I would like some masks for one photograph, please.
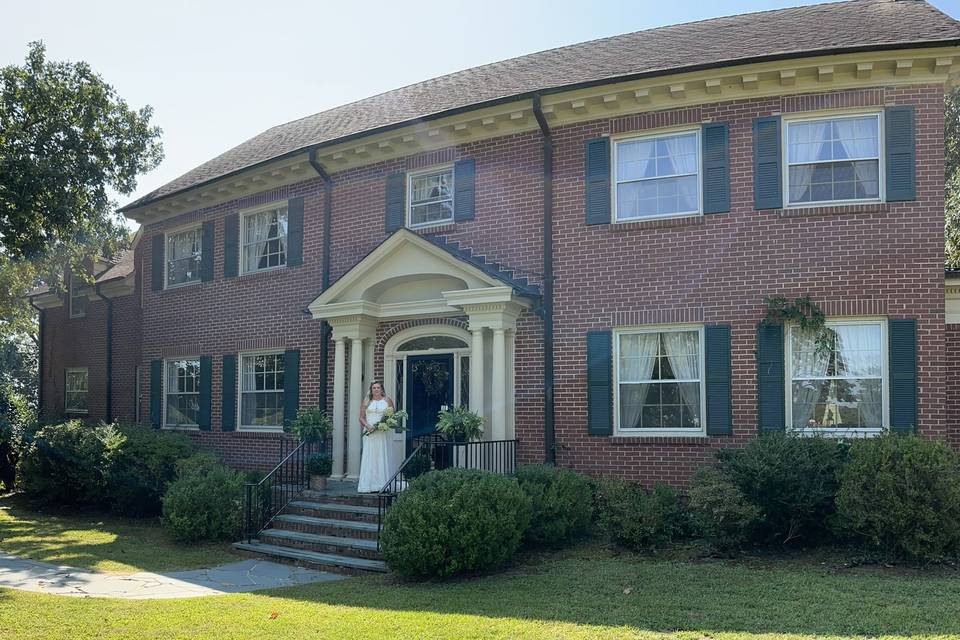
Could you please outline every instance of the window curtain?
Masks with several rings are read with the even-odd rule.
[[[645,333],[620,336],[620,381],[621,428],[633,428],[638,425],[643,405],[658,352],[659,334],[655,333]],[[624,382],[638,383],[640,384],[623,384]]]
[[[794,124],[789,127],[789,147],[790,177],[790,202],[803,201],[811,199],[812,178],[815,167],[813,163],[833,158],[829,140],[831,136],[832,126],[831,122]]]
[[[273,214],[268,212],[251,216],[247,220],[247,227],[246,270],[251,271],[258,270],[260,257],[266,252],[273,218]]]
[[[696,174],[698,169],[697,137],[693,135],[686,135],[667,138],[663,141],[666,146],[673,169],[673,174]],[[678,201],[669,209],[673,212],[692,210],[698,208],[698,180],[692,176],[669,179],[676,184]],[[657,173],[669,173],[667,169]]]
[[[838,375],[854,376],[860,379],[853,381],[859,393],[858,407],[861,419],[861,427],[882,427],[882,354],[881,349],[882,335],[879,325],[847,325],[835,327],[837,338],[836,348],[838,363]]]
[[[813,332],[796,330],[791,330],[792,346],[792,417],[793,427],[799,429],[806,428],[809,422],[814,416],[816,405],[820,398],[824,383],[822,379],[827,375],[829,364],[830,354],[817,349],[816,336]],[[798,378],[821,378],[819,379],[806,379],[798,380]]]
[[[838,141],[835,145],[842,150],[843,158],[870,158],[879,157],[877,121],[873,117],[863,119],[849,119],[839,120],[835,122]],[[870,183],[878,181],[878,165],[868,162],[853,162],[855,178],[858,183]],[[840,154],[834,148],[834,158],[839,158]],[[868,195],[878,195],[872,193]]]
[[[686,331],[663,334],[664,347],[672,369],[677,379],[682,380],[699,380],[699,333]],[[688,410],[699,419],[700,415],[700,393],[699,384],[689,384],[679,383],[681,397]]]

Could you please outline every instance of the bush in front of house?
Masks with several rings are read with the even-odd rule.
[[[114,457],[108,479],[107,493],[112,511],[126,516],[155,516],[161,513],[161,499],[169,483],[175,479],[178,461],[189,457],[196,452],[196,447],[188,437],[180,433],[155,429],[135,424],[121,424],[116,427],[126,438]]]
[[[845,462],[849,445],[834,438],[801,436],[782,433],[773,433],[751,440],[743,449],[724,449],[717,453],[721,471],[742,493],[748,501],[759,508],[762,520],[758,542],[789,543],[795,541],[814,543],[829,541],[832,535],[830,524],[835,510],[835,498],[839,485],[839,476]]]
[[[532,508],[530,524],[524,534],[524,542],[533,545],[560,546],[586,534],[590,528],[593,512],[591,489],[589,482],[583,477],[571,470],[545,465],[526,465],[519,468],[516,474],[520,487],[530,499]]]
[[[857,442],[852,446],[849,461],[842,473],[836,501],[838,521],[842,530],[853,540],[885,559],[903,558],[915,561],[935,561],[960,552],[960,459],[946,443],[913,436],[890,434]]]
[[[9,384],[0,384],[0,491],[10,491],[14,489],[16,478],[16,469],[19,458],[26,445],[31,430],[35,426],[36,416],[26,396],[18,392]]]
[[[492,569],[503,565],[515,554],[530,520],[530,500],[522,490],[515,478],[470,469],[448,469],[426,473],[413,481],[397,498],[387,513],[381,536],[381,545],[384,558],[391,568],[406,577],[443,577]]]
[[[598,483],[596,499],[600,527],[612,542],[637,551],[651,552],[668,545],[672,542],[685,536],[688,529],[687,518],[676,489],[664,484],[656,484],[651,492],[643,488],[640,484],[621,480],[606,479]]]
[[[169,484],[162,500],[162,524],[172,537],[183,542],[236,539],[240,535],[242,524],[242,510],[245,476],[221,463],[212,454],[199,453],[177,463],[177,478]]]
[[[18,465],[19,484],[30,499],[46,503],[92,507],[103,507],[109,504],[108,484],[114,463],[125,440],[124,436],[113,424],[86,424],[76,419],[65,422],[43,426],[34,435],[31,442],[24,451]]]
[[[688,494],[688,504],[693,532],[704,542],[711,552],[726,555],[733,555],[753,539],[761,521],[761,513],[759,507],[749,502],[740,489],[719,469],[712,467],[707,467],[700,470],[693,476],[692,485]]]

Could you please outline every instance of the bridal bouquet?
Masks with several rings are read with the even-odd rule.
[[[363,436],[369,435],[375,432],[398,431],[405,431],[406,429],[404,422],[409,415],[403,410],[398,411],[392,408],[388,408],[379,422],[370,429],[364,431]]]

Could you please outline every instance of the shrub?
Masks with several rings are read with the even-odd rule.
[[[531,465],[518,468],[516,476],[521,488],[531,500],[531,522],[524,535],[525,543],[558,546],[584,534],[589,530],[593,511],[590,485],[586,479],[571,470],[542,465]]]
[[[300,409],[291,425],[291,429],[298,437],[301,441],[308,442],[322,442],[332,430],[332,422],[325,412],[318,408]]]
[[[177,468],[178,472],[177,479],[170,484],[163,498],[163,525],[175,539],[185,542],[208,540],[236,539],[240,534],[242,523],[242,504],[245,476],[218,462],[214,456],[203,452],[178,462]]]
[[[421,452],[411,458],[404,470],[404,476],[408,481],[416,478],[428,472],[432,469],[432,461],[430,455],[421,451]]]
[[[852,446],[849,463],[843,471],[836,501],[840,527],[853,538],[888,559],[899,558],[928,561],[939,559],[958,550],[960,543],[960,461],[945,443],[912,436],[887,435],[858,442]]]
[[[613,542],[638,551],[652,551],[667,545],[685,534],[687,522],[678,494],[673,488],[659,483],[649,493],[640,484],[619,480],[605,480],[600,483],[597,496],[600,527]]]
[[[416,479],[399,496],[387,514],[381,536],[382,555],[392,569],[407,577],[436,576],[445,577],[461,573],[481,571],[501,566],[513,556],[530,521],[530,501],[514,478],[468,469],[449,469],[430,472]]]
[[[117,426],[126,439],[114,458],[108,478],[107,494],[112,510],[123,515],[136,516],[153,516],[161,514],[161,498],[170,482],[175,479],[177,462],[192,455],[197,449],[188,437],[179,433],[154,429],[134,424],[126,424]]]
[[[317,453],[309,457],[306,461],[306,470],[309,475],[330,476],[332,472],[332,459],[329,455]]]
[[[692,485],[688,495],[689,500],[688,505],[694,530],[714,552],[729,554],[736,552],[745,544],[751,540],[760,522],[760,509],[748,501],[738,487],[718,469],[710,467],[697,471],[692,480]]]
[[[0,384],[0,490],[12,490],[15,484],[17,463],[22,452],[27,443],[28,434],[35,422],[35,414],[27,398],[14,390],[10,384]]]
[[[104,424],[94,425],[86,424],[78,420],[71,420],[63,423],[48,425],[38,430],[21,458],[18,468],[23,490],[29,497],[44,502],[67,505],[94,506],[105,506],[109,503],[108,494],[108,481],[118,454],[126,438],[112,425]]]
[[[768,434],[750,441],[742,450],[726,449],[718,452],[722,470],[750,502],[759,508],[762,519],[761,537],[766,540],[787,543],[800,538],[808,542],[823,542],[831,536],[829,523],[835,510],[834,499],[838,488],[839,474],[846,457],[847,445],[833,438],[796,436],[788,434]]]

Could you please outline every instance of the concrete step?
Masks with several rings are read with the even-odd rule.
[[[378,508],[378,499],[376,495],[368,494],[359,494],[355,492],[351,494],[336,493],[332,493],[328,491],[315,491],[307,489],[301,493],[300,498],[307,501],[326,503],[333,503],[362,506]]]
[[[284,529],[275,529],[271,528],[261,532],[259,538],[261,542],[321,553],[336,554],[378,560],[380,556],[377,547],[377,541],[373,539],[352,538],[324,535]]]
[[[316,569],[345,573],[356,575],[368,572],[387,572],[387,567],[384,561],[346,556],[338,554],[314,552],[255,541],[234,543],[233,548],[241,552],[282,562],[291,563]]]
[[[304,515],[321,518],[373,523],[376,524],[378,516],[378,510],[376,506],[367,506],[329,502],[318,502],[306,500],[293,500],[284,508],[284,513]]]
[[[275,528],[336,537],[369,539],[376,540],[378,532],[378,528],[376,523],[345,520],[334,518],[322,518],[298,514],[285,514],[275,516],[271,526]]]

